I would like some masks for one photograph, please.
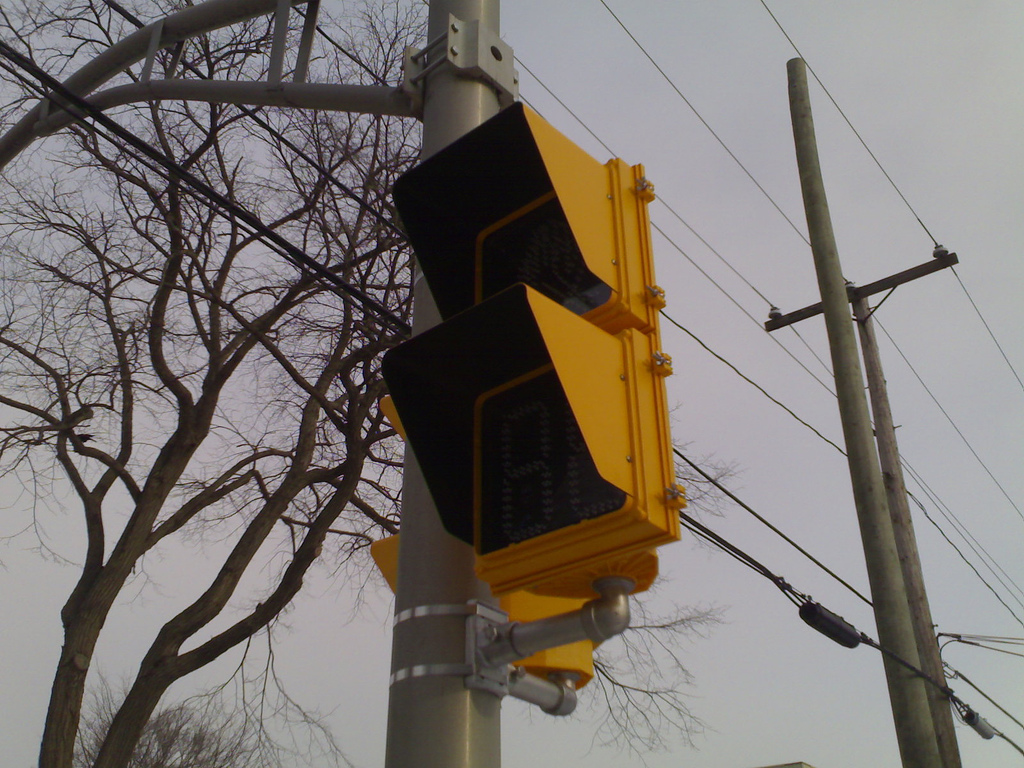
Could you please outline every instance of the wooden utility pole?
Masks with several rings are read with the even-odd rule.
[[[884,485],[901,565],[908,604],[923,672],[932,680],[942,683],[945,678],[926,591],[907,495],[888,395],[870,309],[866,295],[853,299],[854,316],[857,321],[874,422],[874,426]],[[950,701],[937,686],[928,685],[926,691],[944,768],[961,768],[961,764]]]
[[[800,58],[788,62],[790,102],[797,158],[811,244],[831,352],[843,430],[880,644],[912,666],[921,667],[880,468],[865,394],[856,338],[850,319],[848,294],[840,265],[818,158],[804,63]],[[884,654],[883,658],[903,768],[943,768],[923,679]]]
[[[942,685],[945,678],[929,606],[911,517],[887,391],[868,301],[869,297],[958,264],[958,257],[939,246],[934,251],[932,260],[863,286],[847,285],[847,296],[853,307],[858,326],[883,480],[922,670],[933,681]],[[937,686],[928,684],[926,691],[944,768],[962,768],[949,699]],[[765,325],[766,330],[772,331],[821,314],[824,308],[820,302],[784,315],[776,313]]]

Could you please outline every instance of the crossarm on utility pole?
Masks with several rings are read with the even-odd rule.
[[[863,286],[849,286],[847,290],[849,301],[853,302],[895,287],[952,266],[958,263],[957,253],[939,253],[930,261]],[[822,313],[823,309],[822,301],[798,310],[771,318],[763,324],[765,329],[770,332],[796,323]]]

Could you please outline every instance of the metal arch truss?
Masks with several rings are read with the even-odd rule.
[[[104,109],[129,103],[170,99],[259,106],[281,106],[421,118],[423,81],[428,73],[418,64],[437,44],[429,44],[422,52],[408,51],[405,79],[400,87],[305,82],[321,0],[207,0],[144,26],[107,48],[64,81],[63,85],[79,97],[91,96],[92,105]],[[174,78],[185,40],[264,15],[274,16],[274,29],[266,82],[199,81]],[[453,18],[445,41],[447,56],[430,62],[431,71],[449,60],[460,76],[484,80],[498,90],[504,104],[512,101],[517,91],[511,48],[476,24],[465,24]],[[0,138],[0,169],[38,138],[60,130],[77,120],[54,98],[44,98]],[[293,6],[306,5],[305,18],[290,80],[285,80],[288,21]],[[143,61],[139,82],[96,92],[105,82]],[[164,79],[152,79],[159,51],[172,50]]]
[[[429,74],[447,65],[460,77],[481,80],[495,89],[503,108],[518,98],[518,79],[512,49],[477,21],[468,23],[451,16],[447,32],[420,49],[410,48],[404,53],[404,81],[399,87],[305,82],[321,0],[208,0],[147,24],[108,48],[68,78],[62,85],[82,98],[94,93],[89,102],[101,110],[141,101],[190,100],[241,105],[290,107],[421,118],[425,83]],[[175,77],[185,40],[262,15],[274,15],[274,29],[266,82],[182,80]],[[62,108],[55,98],[44,98],[0,139],[0,169],[8,163],[37,138],[61,130],[78,119]],[[299,4],[307,7],[290,82],[283,79],[290,11]],[[95,93],[100,86],[139,62],[145,62],[138,82]],[[172,49],[164,80],[152,79],[159,51]]]

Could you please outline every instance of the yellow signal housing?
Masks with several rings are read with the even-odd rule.
[[[518,620],[530,620],[576,609],[585,601],[581,598],[546,597],[523,591],[508,594],[501,598],[501,607]],[[540,652],[531,658],[534,669],[529,670],[540,676],[545,668],[551,671],[573,669],[578,670],[586,682],[592,677],[592,662],[589,655],[594,645],[587,640],[580,644],[573,644],[571,652],[561,648]],[[605,562],[603,571],[594,570],[587,576],[593,580],[602,576],[630,573],[643,590],[654,581],[658,572],[657,553],[653,550],[628,554],[623,558],[611,558]],[[392,591],[396,592],[398,545],[398,534],[372,542],[370,547],[371,555]],[[391,397],[386,395],[380,402],[380,408],[389,422],[405,440],[405,433]],[[590,672],[588,676],[586,670],[578,665],[566,667],[566,660],[576,658],[582,644],[591,648],[587,656]],[[686,504],[679,489],[679,497],[669,501],[670,506],[677,509]],[[540,615],[532,606],[542,604],[550,607],[550,611]],[[573,590],[572,584],[562,587],[552,585],[557,593]],[[569,582],[576,581],[576,575],[570,573]],[[519,596],[529,595],[528,601]]]
[[[379,408],[385,419],[388,423],[398,434],[403,440],[407,439],[404,429],[391,396],[387,395],[380,399],[378,403]]]
[[[630,327],[648,332],[655,327],[659,306],[653,298],[654,284],[647,204],[655,197],[641,165],[631,166],[618,159],[601,164],[523,104],[514,104],[405,174],[394,185],[394,199],[442,317],[447,318],[517,283],[525,283],[611,333]]]
[[[568,675],[573,679],[576,688],[581,688],[593,678],[593,657],[594,644],[588,640],[538,652],[527,658],[513,662],[515,666],[524,668],[532,674],[545,678],[555,674]],[[500,605],[512,621],[533,621],[577,610],[584,604],[585,600],[546,597],[524,592],[515,592],[501,598]],[[394,593],[396,591],[398,550],[400,533],[373,542],[370,547],[371,555],[377,567]]]
[[[400,533],[373,541],[370,546],[370,554],[375,564],[393,593],[397,593],[397,574]]]
[[[551,360],[550,368],[538,368],[477,398],[475,411],[474,514],[479,575],[498,594],[520,589],[567,597],[593,597],[592,583],[604,575],[628,576],[636,582],[638,591],[648,588],[658,572],[653,547],[679,538],[678,516],[664,386],[656,358],[655,337],[629,328],[613,336],[583,322],[554,302],[524,287],[525,294]],[[570,415],[574,418],[592,464],[580,452],[578,461],[556,441],[557,426],[544,424],[541,406],[548,397],[548,416],[554,423],[560,416],[552,392],[537,382],[543,377],[560,386]],[[568,455],[564,496],[544,488],[559,482],[555,474],[561,457]],[[522,483],[524,471],[543,475],[532,490]],[[591,466],[607,485],[584,481]],[[486,476],[489,465],[496,479],[489,483]]]
[[[446,530],[476,548],[478,573],[498,596],[523,591],[563,598],[592,598],[594,580],[607,575],[625,576],[645,590],[657,575],[656,547],[679,537],[678,509],[686,503],[674,475],[664,383],[673,366],[660,347],[658,321],[665,293],[655,284],[648,207],[655,196],[642,168],[614,159],[603,165],[522,104],[512,105],[401,176],[393,187],[395,203],[444,322],[387,352],[381,367],[409,446],[414,453]]]
[[[657,335],[629,328],[612,335],[521,283],[394,348],[384,359],[384,374],[410,443],[447,530],[476,546],[478,575],[499,595],[522,590],[558,597],[591,598],[593,581],[608,574],[629,577],[641,591],[649,586],[658,571],[653,548],[678,539],[682,493],[675,485],[664,383],[664,357],[657,348]]]

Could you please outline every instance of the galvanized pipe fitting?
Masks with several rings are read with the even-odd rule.
[[[606,577],[594,582],[594,588],[602,596],[590,601],[578,610],[556,616],[525,623],[514,622],[492,629],[495,635],[490,642],[481,645],[479,652],[482,661],[490,667],[525,658],[537,652],[589,639],[597,645],[628,628],[630,616],[628,597],[635,585],[631,579],[620,577]]]
[[[567,678],[544,679],[528,673],[521,669],[515,669],[510,673],[508,693],[513,697],[539,706],[545,713],[555,716],[567,716],[575,710],[578,701],[576,691],[572,681]]]

